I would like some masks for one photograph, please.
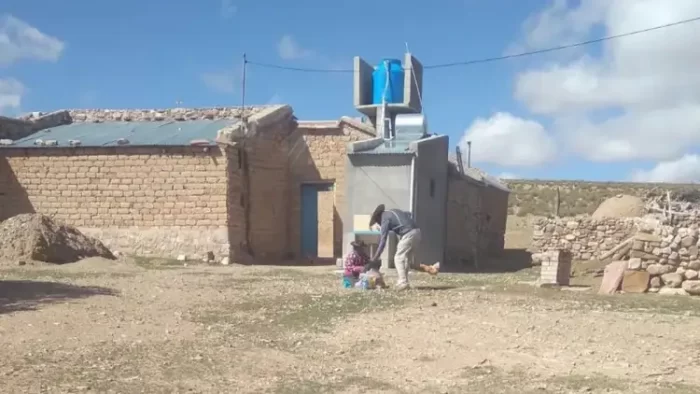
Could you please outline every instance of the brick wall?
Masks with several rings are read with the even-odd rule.
[[[175,251],[192,255],[202,255],[210,250],[219,255],[228,254],[227,203],[227,162],[216,147],[204,153],[203,148],[87,148],[5,151],[0,163],[0,179],[5,195],[0,197],[3,218],[32,210],[52,216],[98,237],[114,250],[142,254],[170,255]]]
[[[289,157],[291,180],[290,184],[289,199],[291,205],[289,221],[290,249],[297,257],[300,252],[301,236],[300,232],[301,218],[301,203],[300,198],[301,184],[308,183],[328,182],[333,184],[332,192],[321,192],[319,199],[319,237],[332,231],[332,245],[319,245],[319,252],[328,255],[323,257],[339,256],[342,251],[343,224],[341,214],[345,206],[345,168],[346,148],[349,142],[371,138],[375,136],[343,122],[305,122],[299,124],[297,131],[289,139]]]

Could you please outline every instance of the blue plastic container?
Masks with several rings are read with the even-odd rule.
[[[400,60],[394,59],[383,59],[373,72],[373,104],[382,104],[384,97],[387,103],[402,103],[404,90],[404,77],[405,73]],[[389,82],[387,88],[387,77]]]
[[[355,282],[352,277],[344,276],[343,279],[342,284],[344,288],[351,288],[354,286],[354,282]]]

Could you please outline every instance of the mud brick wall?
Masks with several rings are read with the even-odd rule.
[[[302,122],[289,141],[289,168],[291,179],[289,187],[289,198],[291,206],[289,227],[290,241],[290,249],[294,255],[298,256],[300,252],[301,236],[300,232],[301,218],[301,185],[305,183],[329,182],[333,185],[332,191],[321,192],[319,196],[319,251],[320,257],[339,257],[342,252],[342,236],[343,230],[342,213],[345,208],[345,165],[347,146],[350,142],[367,139],[375,136],[345,123],[331,122]]]
[[[250,232],[249,231],[250,246],[255,258],[260,261],[286,259],[289,254],[289,237],[287,232],[289,217],[290,203],[288,195],[289,187],[288,158],[288,150],[285,135],[288,131],[288,126],[282,123],[266,130],[264,133],[245,143],[249,168]],[[241,186],[240,190],[245,190],[245,186]],[[239,222],[244,219],[232,219]],[[242,172],[243,168],[234,171]]]
[[[35,212],[49,215],[99,238],[113,250],[144,255],[172,255],[174,251],[198,257],[212,250],[217,256],[228,255],[227,202],[227,163],[218,148],[210,148],[206,153],[202,147],[156,148],[117,147],[113,148],[79,148],[35,150],[31,149],[5,151],[0,159],[0,182],[4,195],[0,195],[1,219],[20,213]]]

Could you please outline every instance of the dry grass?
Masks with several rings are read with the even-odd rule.
[[[560,192],[560,216],[574,216],[580,214],[592,214],[604,200],[619,194],[627,194],[642,197],[655,190],[669,190],[676,193],[685,193],[694,192],[698,188],[693,185],[659,184],[608,182],[563,181],[512,180],[508,182],[512,192],[509,203],[509,213],[521,216],[530,215],[546,216],[553,214],[553,209],[556,190],[558,188]]]

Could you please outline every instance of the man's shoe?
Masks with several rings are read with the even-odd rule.
[[[395,290],[398,291],[405,291],[410,289],[410,288],[409,284],[405,283],[403,284],[399,284],[395,286]]]

